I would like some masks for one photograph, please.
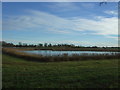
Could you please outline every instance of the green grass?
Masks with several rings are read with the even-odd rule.
[[[118,87],[118,60],[96,60],[80,61],[76,61],[58,62],[38,62],[26,61],[22,59],[21,59],[6,55],[3,55],[3,80],[2,85],[3,83],[3,88],[7,88],[11,87],[18,88],[114,88]]]

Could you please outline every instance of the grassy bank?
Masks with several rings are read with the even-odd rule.
[[[60,61],[74,61],[78,60],[76,61],[85,60],[91,60],[89,59],[96,60],[111,59],[116,59],[120,58],[120,54],[119,53],[107,54],[81,54],[83,55],[74,54],[70,56],[67,55],[69,54],[65,54],[57,56],[45,56],[41,55],[29,54],[22,52],[20,52],[20,49],[10,48],[3,48],[3,53],[7,54],[8,55],[17,57],[25,59],[31,61],[46,62],[48,62],[57,61],[55,62]]]
[[[59,62],[52,62],[42,63],[26,61],[22,59],[6,55],[3,55],[3,80],[2,85],[3,83],[3,88],[7,88],[11,87],[18,88],[41,88],[114,88],[118,87],[118,61],[117,59],[111,60],[104,60],[100,61],[96,60],[84,61],[77,61]]]

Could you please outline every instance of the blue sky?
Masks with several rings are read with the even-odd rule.
[[[118,10],[117,3],[110,3],[110,2],[105,5],[99,6],[99,3],[95,2],[84,2],[86,3],[80,2],[30,2],[21,2],[15,3],[9,2],[11,3],[5,2],[2,5],[3,12],[2,14],[3,22],[2,27],[3,25],[3,40],[10,42],[16,43],[20,42],[27,43],[32,43],[36,44],[41,43],[53,43],[51,44],[65,43],[78,45],[89,46],[118,46]]]

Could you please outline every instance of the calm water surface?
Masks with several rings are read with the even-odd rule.
[[[68,54],[68,55],[77,54],[81,55],[82,54],[108,54],[117,53],[115,52],[107,52],[93,51],[59,51],[45,50],[35,50],[31,51],[22,51],[24,52],[32,54],[36,54],[40,55],[49,56],[59,55]]]

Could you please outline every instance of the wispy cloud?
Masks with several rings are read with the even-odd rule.
[[[7,19],[3,19],[3,30],[31,30],[36,31],[34,30],[41,31],[49,31],[57,33],[67,34],[71,33],[77,33],[82,34],[84,33],[89,34],[102,35],[106,36],[117,35],[118,33],[118,19],[117,17],[113,17],[109,18],[98,16],[94,19],[89,19],[77,17],[66,19],[68,18],[63,18],[47,13],[39,11],[32,10],[28,10],[28,14],[20,16],[10,16],[5,18]]]
[[[113,10],[115,11],[110,10],[112,11],[104,11],[104,13],[111,15],[118,15],[118,11]]]
[[[72,28],[73,30],[73,23],[69,20],[59,17],[56,16],[51,14],[39,11],[29,10],[28,13],[29,11],[29,15],[17,16],[12,16],[8,17],[5,19],[3,19],[3,30],[35,30],[42,31],[46,30],[47,31],[51,31],[61,33],[59,32],[63,33],[66,32],[64,33],[69,33]]]
[[[74,20],[78,26],[78,30],[77,28],[78,32],[80,30],[93,31],[94,33],[92,34],[106,35],[117,35],[118,33],[118,18],[117,17],[113,17],[109,18],[103,17],[99,18],[98,16],[98,19],[94,20],[88,19],[79,19],[79,18]]]

